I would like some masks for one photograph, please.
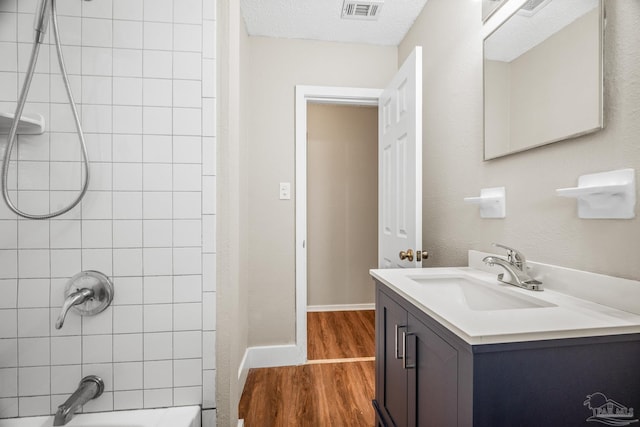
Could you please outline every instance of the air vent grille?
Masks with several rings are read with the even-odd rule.
[[[360,1],[344,0],[341,17],[344,19],[373,20],[378,19],[383,2],[381,1]]]

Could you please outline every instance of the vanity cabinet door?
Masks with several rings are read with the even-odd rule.
[[[403,366],[402,342],[403,332],[406,333],[407,323],[407,311],[397,303],[382,292],[378,291],[376,303],[376,398],[378,407],[382,413],[383,425],[402,427],[407,426],[407,371]]]
[[[374,406],[378,414],[378,426],[413,427],[457,427],[459,410],[458,406],[459,362],[458,350],[430,328],[424,319],[420,317],[410,303],[394,299],[383,292],[382,285],[378,284],[376,303],[376,399]],[[463,420],[461,425],[467,425]]]
[[[450,345],[416,317],[408,315],[407,357],[408,387],[408,421],[407,426],[416,427],[454,427],[458,425],[458,351]]]

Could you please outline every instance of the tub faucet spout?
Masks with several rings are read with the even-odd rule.
[[[69,422],[73,417],[78,409],[87,402],[100,396],[104,389],[104,382],[100,377],[91,375],[82,379],[77,389],[63,404],[59,406],[54,418],[54,426],[63,426]]]

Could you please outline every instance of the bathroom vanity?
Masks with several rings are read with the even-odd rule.
[[[373,402],[377,415],[377,426],[492,427],[586,426],[595,424],[629,425],[638,424],[640,406],[640,315],[549,289],[542,292],[533,292],[498,283],[494,274],[472,268],[434,268],[430,269],[371,270],[376,283],[376,396]],[[640,283],[612,278],[624,282],[610,285],[612,293],[619,287],[640,291]],[[550,287],[563,288],[571,270],[562,269],[555,283],[548,281]],[[605,276],[594,275],[586,284],[596,283]]]

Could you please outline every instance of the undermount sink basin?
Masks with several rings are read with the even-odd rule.
[[[412,281],[428,286],[451,299],[466,305],[469,309],[477,311],[486,311],[551,307],[556,305],[534,297],[501,289],[496,285],[495,289],[490,286],[494,285],[484,283],[464,275],[459,276],[443,276],[409,277]]]

